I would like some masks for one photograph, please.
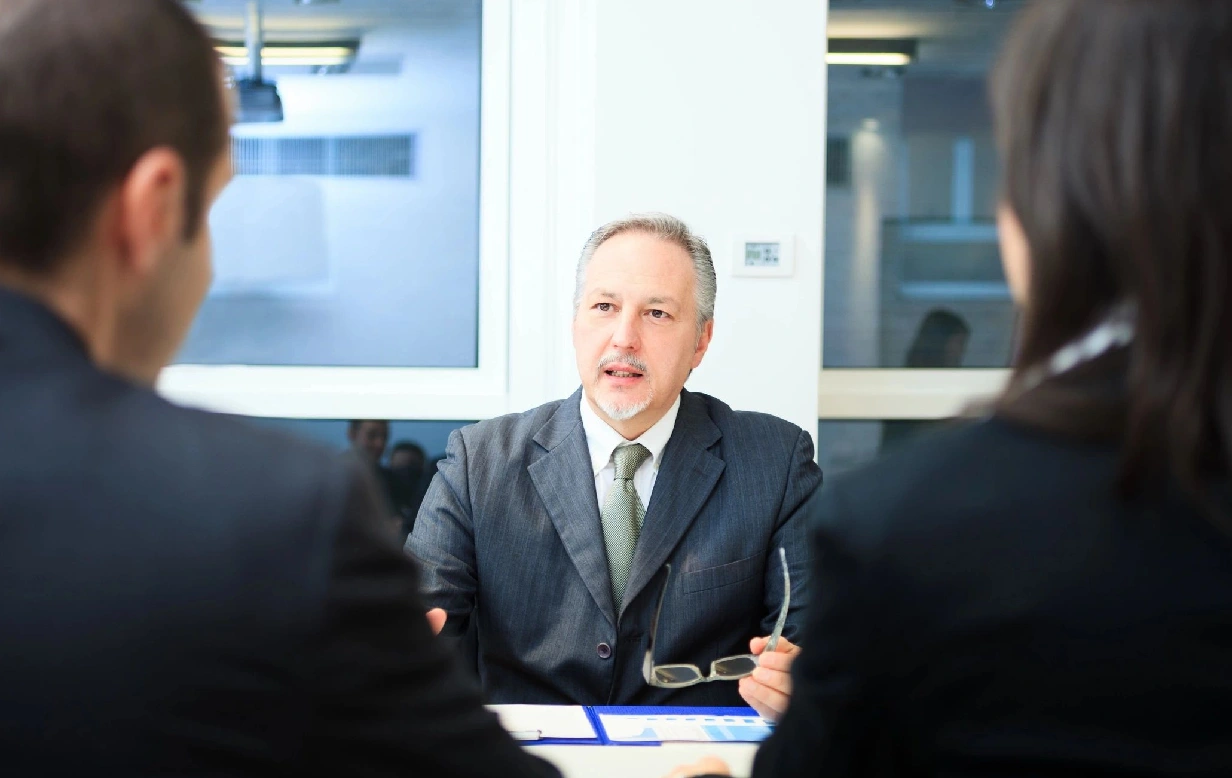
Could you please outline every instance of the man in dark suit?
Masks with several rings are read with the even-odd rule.
[[[739,705],[742,699],[773,718],[786,706],[800,612],[805,605],[809,564],[801,510],[822,480],[807,432],[766,414],[736,412],[715,398],[682,390],[687,377],[701,362],[712,336],[716,276],[706,244],[674,217],[652,214],[614,222],[594,232],[580,259],[573,336],[582,388],[570,398],[456,431],[425,499],[406,548],[423,562],[428,601],[449,613],[445,632],[458,635],[492,702]],[[647,684],[643,667],[655,607],[666,590],[654,651],[656,664],[695,664],[706,674],[716,658],[762,651],[785,597],[780,547],[790,564],[792,589],[785,636],[774,652],[765,652],[755,673],[741,680],[659,689]]]
[[[0,760],[7,775],[334,774],[359,775],[552,775],[552,768],[522,752],[481,705],[479,691],[432,636],[419,600],[416,571],[381,523],[370,477],[333,454],[226,418],[172,406],[151,388],[183,337],[211,278],[206,209],[229,179],[228,118],[219,65],[208,36],[176,0],[0,0],[0,506]]]

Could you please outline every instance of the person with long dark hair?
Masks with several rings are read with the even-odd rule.
[[[1005,176],[999,226],[1007,275],[1023,313],[1021,348],[1007,388],[987,417],[918,442],[822,490],[812,530],[815,585],[788,711],[755,760],[755,776],[1232,775],[1232,303],[1232,1],[1215,0],[1045,0],[1030,5],[1012,32],[992,79],[992,99]]]

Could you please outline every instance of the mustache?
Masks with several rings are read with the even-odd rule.
[[[598,372],[602,372],[609,366],[617,363],[626,365],[643,374],[644,375],[648,374],[648,365],[640,359],[631,355],[624,355],[614,354],[606,356],[599,361],[598,368]]]

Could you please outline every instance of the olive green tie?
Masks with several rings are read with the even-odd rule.
[[[643,521],[645,510],[633,483],[634,474],[640,466],[650,455],[649,450],[639,444],[619,446],[613,453],[615,478],[601,511],[601,517],[615,609],[619,612],[631,567],[632,559]]]

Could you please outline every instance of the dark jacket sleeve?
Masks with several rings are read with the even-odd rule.
[[[468,458],[464,439],[459,429],[450,434],[445,459],[439,463],[438,470],[425,496],[413,531],[406,541],[405,550],[415,558],[424,574],[422,593],[429,607],[444,608],[448,614],[444,634],[460,636],[466,632],[476,605],[478,581],[473,519],[469,496]]]
[[[377,498],[370,480],[353,471],[334,545],[320,644],[313,647],[311,687],[315,715],[304,745],[304,773],[358,776],[437,775],[460,776],[558,776],[554,767],[526,753],[500,726],[495,715],[483,708],[479,689],[441,641],[432,636],[418,588],[416,565],[400,550],[396,538],[380,523]]]
[[[809,434],[801,430],[792,451],[779,519],[772,541],[765,579],[766,609],[760,634],[769,635],[779,614],[783,596],[782,570],[778,551],[781,547],[786,553],[791,581],[791,602],[782,636],[802,646],[803,623],[812,590],[810,579],[812,573],[808,535],[808,520],[810,507],[822,481],[822,472],[813,459],[813,446]]]
[[[801,776],[880,776],[885,717],[876,687],[878,655],[884,643],[875,636],[875,623],[886,615],[873,592],[875,579],[866,563],[865,541],[854,537],[833,486],[820,490],[812,506],[814,516],[810,516],[813,567],[812,596],[805,622],[801,653],[792,667],[793,693],[790,706],[771,737],[760,747],[754,763],[754,778],[795,778]]]

